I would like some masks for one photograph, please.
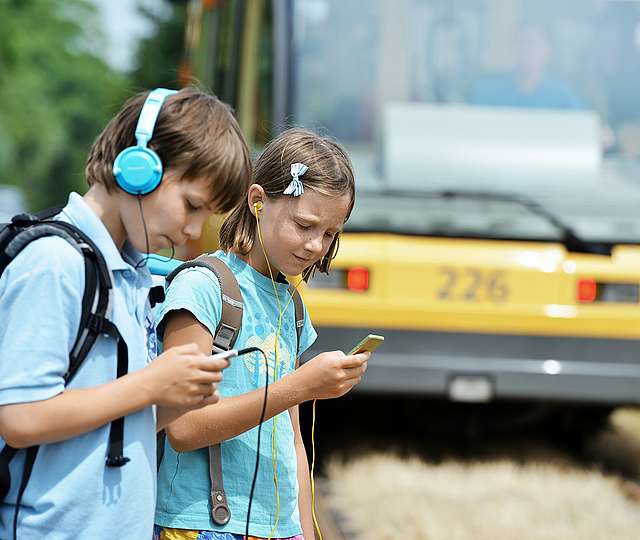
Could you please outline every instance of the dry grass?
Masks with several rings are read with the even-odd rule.
[[[518,463],[501,458],[479,462],[463,462],[449,461],[439,464],[427,463],[417,458],[402,459],[391,455],[373,454],[344,463],[333,459],[326,471],[332,489],[327,503],[346,517],[354,538],[370,540],[577,540],[638,540],[640,536],[640,504],[617,477],[605,475],[595,468],[580,467],[561,457],[549,456],[543,459],[537,454],[529,461]],[[594,442],[594,450],[621,454],[627,470],[640,472],[640,411],[623,409],[613,416],[614,429]]]

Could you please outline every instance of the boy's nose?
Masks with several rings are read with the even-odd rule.
[[[187,223],[184,228],[183,232],[188,239],[193,240],[197,240],[201,235],[204,224],[204,220],[192,220]]]

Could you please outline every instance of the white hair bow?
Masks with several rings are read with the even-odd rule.
[[[308,169],[308,167],[302,163],[293,163],[291,166],[290,173],[292,177],[292,180],[288,186],[284,191],[283,194],[287,195],[290,194],[296,197],[300,196],[304,191],[304,186],[298,177],[305,174]]]

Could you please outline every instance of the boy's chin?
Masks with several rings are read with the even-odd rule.
[[[150,253],[154,253],[159,251],[163,249],[170,249],[174,246],[167,237],[163,236],[149,238],[149,242],[148,245],[144,238],[140,239],[130,240],[131,243],[136,250],[142,254]]]

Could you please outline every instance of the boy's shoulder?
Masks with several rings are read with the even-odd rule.
[[[8,265],[0,278],[13,279],[20,276],[49,274],[53,276],[66,277],[73,281],[77,281],[81,285],[84,279],[84,263],[82,254],[68,241],[58,236],[46,236],[32,241],[25,246]]]

